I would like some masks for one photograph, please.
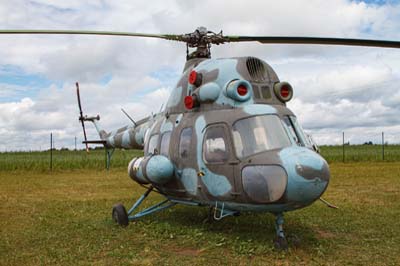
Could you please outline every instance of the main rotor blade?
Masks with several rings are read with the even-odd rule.
[[[254,41],[259,42],[265,44],[307,44],[330,45],[360,46],[378,47],[393,48],[400,48],[400,41],[375,40],[365,39],[338,38],[314,37],[301,37],[279,36],[224,36],[225,42],[250,42]]]
[[[44,30],[40,29],[34,30],[28,30],[26,29],[22,30],[12,29],[7,30],[0,30],[0,34],[43,34],[50,35],[48,34],[59,35],[95,35],[116,36],[139,37],[157,38],[169,40],[182,41],[180,35],[164,34],[154,34],[138,33],[126,32],[104,31],[80,30]]]
[[[40,30],[42,29],[33,30],[23,29],[25,30],[11,29],[9,30],[0,30],[0,34],[42,34],[65,35],[93,35],[114,36],[137,37],[141,37],[154,38],[184,42],[191,44],[200,42],[203,36],[206,43],[219,44],[230,42],[259,42],[265,44],[306,44],[329,45],[361,46],[392,48],[400,48],[400,41],[377,40],[365,39],[343,38],[313,37],[272,36],[230,36],[216,35],[204,36],[197,32],[189,34],[178,35],[172,34],[152,34],[127,32],[105,31],[79,30]]]

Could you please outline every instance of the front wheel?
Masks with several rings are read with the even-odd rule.
[[[112,219],[121,226],[124,227],[126,227],[129,223],[128,215],[125,208],[121,203],[114,205],[112,211]]]

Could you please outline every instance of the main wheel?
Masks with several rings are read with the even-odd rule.
[[[124,227],[126,227],[129,223],[128,215],[125,208],[121,203],[114,205],[112,211],[112,219],[121,226]]]
[[[285,251],[288,249],[288,243],[285,237],[276,237],[274,240],[274,246],[276,250],[280,250]]]

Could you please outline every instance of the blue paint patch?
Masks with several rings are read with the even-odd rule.
[[[181,101],[182,94],[182,90],[183,90],[181,86],[180,86],[173,89],[170,95],[167,103],[167,107],[174,107],[178,105]]]
[[[216,197],[221,196],[231,191],[232,187],[230,183],[226,177],[221,175],[217,175],[209,170],[204,163],[202,157],[202,142],[204,133],[203,130],[206,126],[206,122],[203,116],[201,116],[196,119],[195,127],[197,142],[197,161],[199,169],[204,172],[204,176],[202,176],[202,180],[210,194]]]
[[[328,183],[317,176],[312,180],[306,179],[297,173],[296,168],[299,164],[305,166],[321,171],[324,165],[324,160],[317,154],[307,148],[303,147],[292,146],[285,148],[279,152],[279,156],[288,175],[287,195],[288,201],[291,201],[304,203],[311,202],[317,199],[319,196],[325,189]]]
[[[248,105],[245,105],[243,108],[244,112],[245,112],[251,115],[255,115],[270,114],[276,114],[277,112],[277,110],[273,107],[271,105],[261,104],[252,104]]]
[[[204,85],[199,88],[199,93],[200,101],[206,102],[209,101],[214,101],[218,98],[221,91],[221,87],[216,83],[212,82],[213,83],[208,83]]]
[[[188,193],[192,195],[197,195],[198,177],[195,169],[190,168],[186,168],[184,169],[183,170],[180,179],[185,188]]]
[[[171,180],[172,177],[174,172],[174,168],[171,162],[167,157],[160,155],[155,155],[150,158],[146,165],[146,175],[148,179],[155,183],[160,184],[164,184]]]
[[[146,124],[142,124],[144,125],[139,126],[139,130],[137,131],[135,130],[136,134],[135,132],[135,140],[138,145],[143,145],[144,141],[144,139],[147,127],[147,122]]]
[[[173,129],[173,124],[170,122],[166,120],[168,119],[164,119],[162,123],[160,128],[160,132],[163,133],[168,131],[172,131]]]
[[[125,148],[129,148],[130,146],[130,140],[129,133],[129,129],[128,129],[124,131],[122,137],[122,147]]]
[[[201,62],[196,68],[196,71],[205,71],[209,72],[213,70],[218,69],[219,71],[217,79],[214,82],[218,84],[218,86],[224,90],[229,83],[233,80],[239,79],[240,80],[245,80],[239,73],[236,68],[238,61],[237,59],[212,59]],[[247,102],[242,102],[236,101],[228,97],[222,93],[220,93],[218,99],[217,97],[216,103],[223,105],[236,106],[241,106],[249,103],[253,103],[253,99],[249,99]]]

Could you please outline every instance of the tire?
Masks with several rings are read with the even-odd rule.
[[[273,242],[274,242],[274,248],[277,250],[283,251],[287,251],[288,249],[288,243],[286,239],[287,238],[281,237],[276,237]]]
[[[127,213],[125,208],[121,203],[114,205],[112,211],[112,219],[121,226],[124,227],[126,227],[129,223],[129,221]]]

